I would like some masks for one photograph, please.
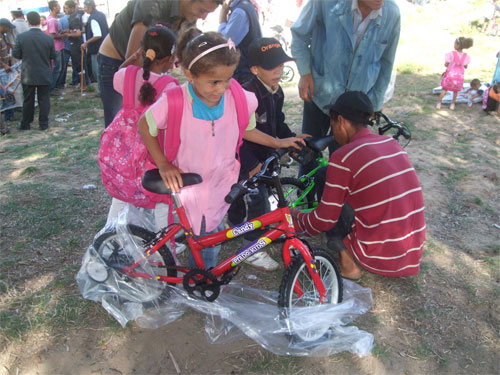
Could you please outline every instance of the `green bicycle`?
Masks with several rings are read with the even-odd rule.
[[[333,136],[327,136],[320,138],[311,138],[305,139],[306,146],[299,152],[294,149],[289,151],[289,156],[300,164],[305,165],[315,158],[315,167],[308,173],[298,178],[290,177],[281,177],[280,179],[285,197],[289,203],[289,208],[295,208],[303,212],[309,212],[315,209],[319,203],[316,194],[316,188],[315,176],[319,169],[328,165],[328,159],[323,156],[322,152],[334,141]],[[376,112],[372,126],[376,126],[379,136],[388,133],[404,147],[408,145],[411,139],[411,133],[407,126],[403,123],[391,120],[388,116],[381,112]],[[270,194],[269,199],[271,210],[277,208],[277,198],[275,194]],[[291,163],[283,165],[289,167]]]

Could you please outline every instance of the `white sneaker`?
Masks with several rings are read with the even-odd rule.
[[[436,109],[441,109],[441,104],[439,101],[436,105]]]
[[[253,266],[259,269],[267,271],[273,271],[279,268],[279,264],[271,258],[267,252],[259,252],[247,258],[244,262]]]
[[[450,110],[455,110],[455,104],[452,103],[450,106]]]

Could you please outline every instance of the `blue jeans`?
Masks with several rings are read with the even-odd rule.
[[[101,99],[103,104],[105,125],[106,128],[113,120],[116,115],[123,105],[123,97],[118,92],[114,90],[113,83],[113,76],[118,70],[123,61],[105,56],[101,54],[98,54],[98,67],[100,86]]]
[[[213,247],[206,248],[201,251],[201,255],[206,268],[207,269],[213,268],[217,265],[218,259],[218,255],[221,248],[221,243]],[[201,225],[200,234],[199,236],[195,236],[195,238],[206,236],[206,235],[215,233],[219,231],[223,230],[223,223],[220,223],[218,227],[209,233],[207,233],[205,229],[206,227],[205,221],[205,217],[203,216]],[[196,267],[196,265],[192,254],[190,254],[189,259],[189,267]]]
[[[99,93],[101,92],[101,87],[99,74],[98,59],[98,55],[96,54],[94,55],[90,55],[91,62],[92,68],[92,72],[97,81]]]
[[[51,91],[52,90],[56,87],[59,76],[61,70],[62,58],[62,50],[58,51],[55,52],[56,59],[55,57],[54,64],[52,74],[52,83],[50,87]]]
[[[327,135],[331,130],[330,121],[330,117],[326,114],[312,102],[304,102],[303,110],[302,133],[311,135],[313,137],[322,137]],[[299,166],[299,177],[315,168],[316,162],[314,160],[304,166]],[[329,154],[333,153],[336,149],[340,147],[335,141],[334,144],[329,147]]]

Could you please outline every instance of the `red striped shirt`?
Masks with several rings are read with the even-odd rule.
[[[424,206],[422,190],[417,176],[407,154],[397,142],[391,138],[374,134],[368,129],[363,129],[356,134],[351,141],[332,154],[330,158],[322,200],[316,209],[309,213],[298,214],[299,229],[305,230],[308,235],[314,235],[329,230],[336,224],[343,204],[347,201],[355,211],[355,221],[352,232],[343,240],[346,247],[365,270],[392,277],[414,275],[419,272],[426,228],[424,214]]]

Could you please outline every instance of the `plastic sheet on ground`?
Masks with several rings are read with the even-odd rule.
[[[470,87],[470,83],[464,83],[463,88],[457,95],[456,103],[468,103],[468,98],[466,92]],[[442,104],[451,104],[453,97],[453,92],[448,90],[442,100]],[[489,88],[489,84],[485,83],[481,83],[480,89],[483,93]],[[440,94],[443,90],[441,86],[433,88],[432,93],[435,94]],[[483,99],[483,95],[481,95],[473,100],[473,103],[482,103]]]
[[[222,287],[219,297],[212,303],[190,297],[180,286],[172,287],[163,282],[128,276],[106,265],[118,260],[131,264],[143,258],[136,230],[132,233],[124,223],[131,222],[143,228],[152,228],[151,212],[141,211],[133,217],[121,214],[112,227],[104,228],[95,238],[108,240],[94,242],[95,246],[90,246],[83,257],[82,264],[76,278],[83,297],[98,302],[123,326],[133,320],[141,327],[154,329],[175,321],[190,308],[206,315],[205,331],[211,343],[224,343],[249,337],[269,351],[279,355],[308,356],[328,356],[345,350],[363,357],[371,352],[373,345],[373,335],[350,324],[358,316],[367,312],[372,306],[371,290],[344,279],[343,303],[335,305],[321,305],[294,309],[292,317],[285,317],[277,304],[278,292],[255,289],[238,281],[238,276],[229,284]],[[165,270],[155,269],[155,261],[143,265],[141,271],[151,274],[165,274]],[[312,341],[304,341],[303,336],[312,331],[321,333]],[[117,257],[109,257],[113,250],[120,249]]]

